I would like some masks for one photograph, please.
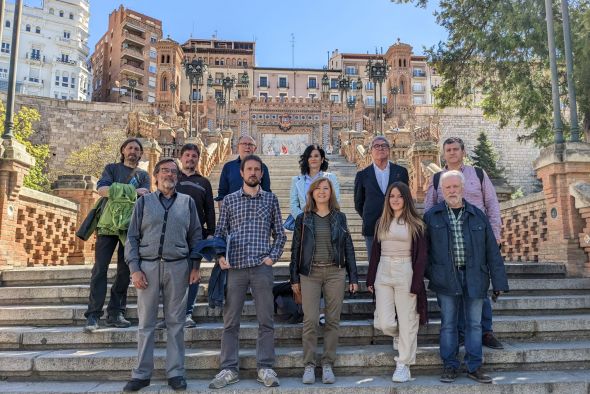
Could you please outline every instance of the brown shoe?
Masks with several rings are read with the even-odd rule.
[[[491,332],[487,332],[483,334],[482,339],[482,344],[487,347],[493,349],[504,349],[503,345],[499,340],[495,338],[494,334]]]
[[[481,368],[478,368],[478,369],[472,372],[468,372],[467,375],[470,378],[480,383],[492,383],[492,378],[484,373]]]

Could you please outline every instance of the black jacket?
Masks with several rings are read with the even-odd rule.
[[[355,209],[362,218],[363,221],[362,230],[362,236],[373,236],[376,223],[382,213],[385,196],[380,188],[375,175],[373,164],[356,173],[354,188],[354,199]],[[390,172],[389,175],[388,187],[392,182],[402,182],[409,186],[409,180],[408,171],[403,167],[390,162],[389,167]]]
[[[315,231],[313,218],[311,214],[301,213],[296,219],[291,251],[290,275],[291,279],[291,283],[300,283],[299,275],[309,276],[315,247],[315,240],[314,235]],[[346,217],[344,213],[337,211],[332,211],[330,216],[331,230],[331,237],[334,259],[339,268],[345,267],[349,277],[349,282],[358,284],[358,279],[355,255],[352,240],[347,225]]]

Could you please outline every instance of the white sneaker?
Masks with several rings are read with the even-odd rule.
[[[279,380],[276,373],[273,369],[269,368],[262,368],[258,370],[258,379],[257,377],[258,382],[262,383],[267,387],[276,387],[280,385]]]
[[[395,382],[399,382],[401,383],[410,381],[411,377],[411,375],[409,366],[401,363],[397,363],[395,372],[394,373],[392,377],[392,381]]]
[[[336,379],[332,369],[331,365],[325,363],[322,367],[322,382],[325,384],[334,384]]]
[[[209,385],[209,389],[219,389],[224,387],[230,384],[233,384],[239,381],[238,373],[228,369],[224,369],[218,373]]]
[[[310,364],[309,364],[305,366],[305,368],[304,373],[302,379],[302,383],[305,384],[314,384],[315,382],[315,366]]]

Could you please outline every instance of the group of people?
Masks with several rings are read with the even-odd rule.
[[[149,385],[154,367],[155,328],[167,329],[166,373],[169,385],[176,390],[187,388],[184,366],[184,327],[195,327],[192,313],[200,279],[200,264],[203,256],[216,257],[217,268],[227,272],[219,371],[208,387],[215,390],[239,381],[239,335],[241,314],[248,291],[252,294],[259,326],[256,347],[257,380],[267,387],[280,386],[275,370],[273,272],[272,266],[280,259],[287,239],[278,200],[270,189],[269,171],[256,152],[256,140],[246,135],[238,140],[238,157],[223,166],[218,189],[219,219],[216,223],[211,183],[196,171],[200,153],[197,145],[187,144],[181,148],[179,162],[167,158],[157,163],[153,172],[157,191],[150,193],[150,175],[137,168],[143,149],[139,140],[131,138],[122,143],[120,163],[107,165],[97,187],[100,195],[114,200],[117,185],[132,185],[137,195],[130,217],[126,240],[98,229],[85,332],[98,330],[107,288],[107,268],[115,249],[118,245],[117,270],[107,311],[107,326],[130,327],[124,315],[129,277],[137,290],[138,326],[138,361],[123,391],[137,391]],[[390,142],[380,135],[370,143],[373,164],[357,173],[354,186],[354,206],[361,218],[369,261],[366,285],[375,298],[374,326],[392,338],[398,353],[392,381],[405,382],[411,380],[410,367],[415,362],[419,324],[427,323],[427,302],[424,278],[429,279],[429,289],[436,293],[441,316],[440,353],[443,363],[442,382],[454,382],[459,369],[458,350],[465,343],[467,375],[479,382],[492,382],[482,369],[482,345],[503,348],[492,332],[492,310],[487,294],[491,279],[494,299],[509,288],[499,247],[499,207],[492,184],[483,170],[463,165],[464,145],[459,138],[449,138],[442,144],[446,167],[432,178],[427,194],[423,219],[417,212],[409,187],[408,170],[389,161]],[[293,177],[290,195],[290,213],[295,219],[291,249],[290,276],[292,292],[303,300],[303,384],[315,383],[320,310],[325,312],[321,361],[321,381],[327,385],[336,381],[333,369],[337,351],[339,323],[345,292],[356,293],[359,288],[355,251],[345,215],[339,208],[340,186],[337,177],[328,171],[328,159],[323,148],[314,144],[307,147],[299,159],[301,174]],[[164,320],[157,323],[160,296],[163,304]]]

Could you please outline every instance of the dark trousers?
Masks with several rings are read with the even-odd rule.
[[[200,285],[199,281],[198,283],[190,284],[188,288],[188,292],[186,310],[186,315],[192,315],[195,303]]]
[[[90,293],[88,307],[85,317],[92,315],[100,318],[103,314],[103,308],[106,296],[107,284],[107,271],[115,249],[118,244],[117,259],[117,269],[113,284],[111,288],[111,294],[107,310],[108,315],[112,315],[125,312],[127,297],[127,292],[130,281],[130,270],[124,259],[124,246],[120,241],[118,236],[98,235],[95,248],[95,262],[92,271],[90,286]]]

